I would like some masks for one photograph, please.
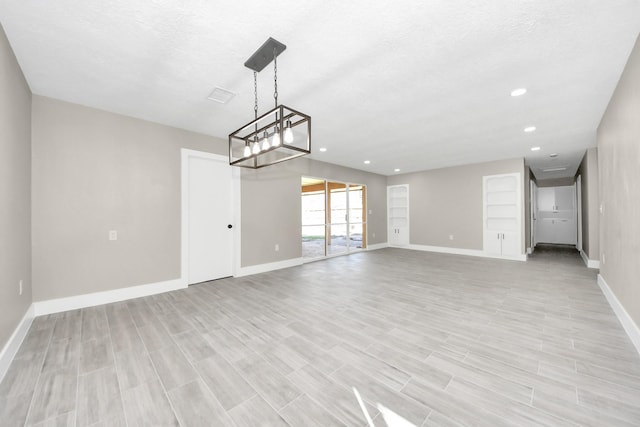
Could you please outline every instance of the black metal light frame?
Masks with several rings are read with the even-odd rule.
[[[230,134],[228,138],[229,146],[229,164],[235,166],[256,169],[300,157],[311,153],[311,117],[305,114],[281,104],[266,113],[256,118]],[[281,53],[286,49],[285,45],[270,37],[243,65],[255,72],[261,71]],[[271,146],[267,149],[248,156],[244,156],[245,147],[261,142],[265,134],[271,140],[277,128],[280,134],[280,146]],[[290,144],[284,141],[283,135],[287,127],[298,135]],[[277,102],[277,85],[276,87],[276,104]]]

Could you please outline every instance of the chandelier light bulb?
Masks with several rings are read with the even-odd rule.
[[[286,144],[290,144],[292,143],[294,139],[293,134],[291,127],[291,122],[289,121],[287,121],[287,125],[284,132],[284,141]]]
[[[264,137],[262,143],[262,150],[265,151],[269,149],[270,148],[270,144],[269,144],[267,132],[265,131],[264,133]]]
[[[281,144],[280,133],[278,128],[276,125],[274,134],[273,136],[272,145],[274,147],[280,146]]]
[[[260,150],[260,145],[258,141],[257,141],[253,144],[252,153],[255,154],[259,154]]]
[[[247,157],[251,156],[251,149],[249,145],[245,145],[244,150],[243,157]]]

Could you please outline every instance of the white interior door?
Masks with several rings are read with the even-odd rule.
[[[188,253],[187,278],[189,284],[199,283],[205,281],[231,276],[233,272],[233,236],[232,171],[227,162],[214,157],[190,155],[187,162],[188,172],[187,200],[188,212],[188,237],[187,249]]]

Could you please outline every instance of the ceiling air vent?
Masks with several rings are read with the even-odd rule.
[[[236,94],[232,92],[225,89],[219,87],[215,87],[215,88],[207,98],[207,99],[218,102],[222,104],[227,104]]]

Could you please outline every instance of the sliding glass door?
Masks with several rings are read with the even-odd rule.
[[[343,254],[366,247],[366,189],[365,185],[344,183],[322,179],[303,177],[302,182],[301,200],[302,212],[302,257],[310,259]]]
[[[328,236],[326,245],[327,249],[327,255],[336,255],[344,253],[348,251],[348,237],[347,190],[347,185],[342,183],[328,182],[329,196],[327,203],[329,215],[328,230]]]
[[[302,180],[301,206],[302,210],[302,256],[305,258],[315,258],[324,257],[326,254],[325,242],[326,238],[326,181],[312,178],[307,178],[303,177]]]

